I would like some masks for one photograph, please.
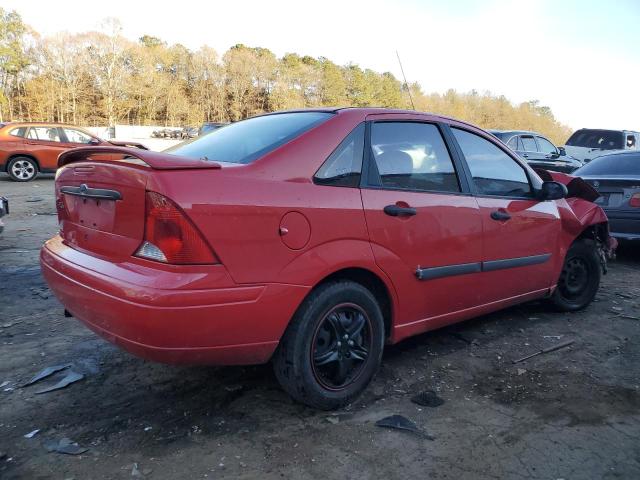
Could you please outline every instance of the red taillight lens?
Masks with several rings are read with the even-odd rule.
[[[158,193],[146,191],[146,212],[144,240],[136,253],[137,256],[170,264],[213,264],[220,262],[204,239],[202,235],[184,213],[169,199]]]
[[[630,198],[629,203],[629,205],[632,207],[640,207],[640,193],[636,193]]]

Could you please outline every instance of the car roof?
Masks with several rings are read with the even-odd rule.
[[[577,130],[574,133],[581,131],[602,131],[606,132],[625,133],[631,133],[640,135],[640,132],[631,130],[619,129],[615,129],[595,128],[581,128]]]
[[[504,130],[491,129],[487,130],[487,131],[494,134],[496,133],[506,135],[514,135],[518,134],[533,135],[544,137],[546,138],[545,136],[537,132],[532,131],[518,130]]]
[[[321,112],[340,114],[360,114],[363,118],[369,115],[396,114],[418,115],[428,117],[437,120],[441,120],[454,122],[465,125],[477,129],[477,126],[459,119],[433,113],[414,110],[402,109],[396,109],[381,107],[315,107],[308,108],[285,110],[274,112],[266,113],[258,116],[276,115],[286,113]]]
[[[0,124],[0,128],[8,126],[14,127],[27,126],[39,126],[60,127],[64,127],[84,129],[85,128],[74,125],[65,123],[49,122],[27,122],[17,121],[15,122],[9,122],[2,124]]]

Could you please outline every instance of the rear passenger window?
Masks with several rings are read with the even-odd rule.
[[[523,145],[523,150],[525,151],[532,152],[536,152],[538,151],[535,140],[532,136],[521,136],[521,140]]]
[[[453,133],[463,153],[472,175],[474,184],[478,193],[486,195],[515,197],[530,196],[532,192],[527,175],[523,167],[496,145],[477,135],[457,128],[452,128]]]
[[[406,122],[377,122],[372,124],[371,131],[371,145],[373,157],[380,177],[380,182],[383,187],[423,191],[452,192],[461,192],[460,187],[451,158],[437,126],[431,124]]]
[[[365,126],[363,122],[347,136],[327,159],[315,175],[314,180],[316,184],[338,186],[344,186],[355,187],[359,186],[364,148]]]

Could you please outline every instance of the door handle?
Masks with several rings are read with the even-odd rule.
[[[529,155],[525,153],[522,155],[524,158],[528,158],[529,156]]]
[[[383,210],[385,214],[392,216],[412,216],[417,214],[416,208],[411,207],[402,207],[395,205],[389,205],[385,206]]]
[[[505,211],[498,210],[496,211],[491,212],[490,217],[494,220],[501,221],[505,221],[511,219],[511,215]]]

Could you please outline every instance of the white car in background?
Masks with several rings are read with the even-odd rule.
[[[627,151],[640,150],[640,132],[624,130],[584,129],[579,129],[568,139],[564,148],[568,155],[586,163],[599,156],[612,153]]]

